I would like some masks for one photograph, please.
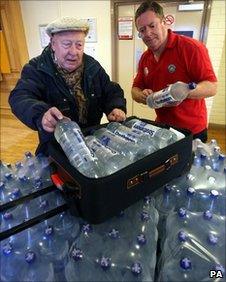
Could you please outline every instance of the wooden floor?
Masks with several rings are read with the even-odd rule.
[[[8,163],[14,163],[17,161],[22,159],[24,152],[29,151],[34,153],[37,146],[38,142],[37,132],[30,129],[24,125],[17,119],[11,114],[2,112],[1,110],[0,115],[0,126],[1,140],[0,144],[1,160]],[[226,135],[226,126],[221,126],[211,125],[208,131],[208,136],[209,136],[208,140],[215,138],[218,142],[222,152],[226,153],[226,141],[225,143]]]

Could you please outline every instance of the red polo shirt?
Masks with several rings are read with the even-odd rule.
[[[198,83],[205,80],[213,82],[217,81],[208,53],[208,51],[204,44],[194,39],[184,36],[178,35],[169,30],[168,33],[168,41],[164,50],[158,62],[154,58],[152,51],[148,50],[144,52],[139,62],[138,71],[133,83],[133,87],[137,87],[141,89],[150,89],[155,92],[167,87],[167,85],[178,81],[182,81],[186,83],[193,82]],[[205,100],[203,99],[185,99],[181,104],[175,107],[164,107],[155,110],[157,115],[157,121],[178,127],[190,129],[194,134],[198,133],[207,128],[207,114]]]

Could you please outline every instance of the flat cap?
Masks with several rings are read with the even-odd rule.
[[[89,26],[86,20],[81,19],[77,19],[73,17],[64,17],[62,18],[56,19],[56,20],[48,24],[46,28],[46,33],[50,36],[56,33],[66,31],[82,31],[87,35],[89,30]]]

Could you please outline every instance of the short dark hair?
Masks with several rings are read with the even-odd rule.
[[[146,0],[147,1],[142,2],[140,6],[138,8],[135,13],[135,22],[139,16],[145,12],[149,10],[155,12],[160,19],[163,19],[164,17],[163,7],[161,5],[154,1]]]

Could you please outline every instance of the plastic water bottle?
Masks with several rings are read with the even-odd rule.
[[[210,211],[206,211],[203,213],[192,213],[182,208],[176,213],[171,213],[167,219],[166,238],[162,254],[159,281],[203,281],[208,280],[210,270],[214,270],[217,265],[225,265],[225,256],[223,251],[225,248],[225,217],[214,215]]]
[[[158,148],[162,148],[177,141],[178,140],[177,135],[173,132],[167,129],[158,127],[154,125],[147,123],[137,119],[132,119],[130,120],[125,122],[125,125],[131,128],[137,129],[138,130],[150,136],[155,139],[158,144]]]
[[[148,96],[146,100],[147,105],[151,108],[160,108],[175,102],[181,102],[185,99],[186,99],[190,91],[196,88],[196,84],[194,82],[187,84],[179,81],[175,83],[170,85],[164,89],[163,89]]]
[[[56,126],[54,134],[56,139],[63,149],[69,160],[74,167],[81,173],[88,177],[97,178],[103,175],[103,168],[99,168],[97,157],[90,151],[85,142],[84,137],[79,127],[76,122],[65,120],[67,119],[59,120]]]
[[[114,134],[114,133],[110,131],[105,128],[100,128],[93,133],[94,136],[97,137],[104,146],[108,146],[112,148],[121,153],[124,157],[128,158],[131,162],[134,162],[146,156],[147,154],[147,150],[130,141],[123,138]]]
[[[58,236],[56,233],[53,225],[48,225],[48,221],[47,220],[44,224],[40,224],[39,228],[39,232],[42,232],[42,236],[38,242],[38,244],[39,250],[45,260],[52,263],[54,268],[54,272],[59,281],[63,280],[64,276],[62,277],[65,265],[67,264],[68,257],[67,257],[69,249],[69,245],[67,240],[62,240],[62,237]]]
[[[152,138],[149,137],[149,135],[143,134],[139,129],[139,131],[136,129],[132,129],[119,123],[120,122],[112,122],[107,125],[107,129],[111,131],[116,135],[121,137],[125,139],[135,143],[144,148],[147,148],[147,154],[148,154],[152,153],[158,149],[158,144],[156,140]]]
[[[92,151],[94,153],[95,153],[98,158],[98,161],[102,163],[103,164],[101,165],[106,167],[107,176],[131,164],[131,161],[127,158],[121,156],[118,152],[111,148],[107,146],[105,146],[95,137],[90,135],[85,137],[85,140],[87,144]]]

